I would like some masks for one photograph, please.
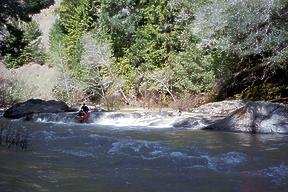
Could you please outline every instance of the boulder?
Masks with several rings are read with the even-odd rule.
[[[202,105],[199,107],[192,110],[193,113],[197,113],[210,115],[217,116],[226,116],[230,114],[236,110],[242,107],[246,104],[244,101],[240,100],[224,100],[226,101],[214,102],[213,102]]]
[[[173,127],[176,128],[184,128],[196,130],[200,130],[207,126],[212,124],[216,121],[224,117],[216,116],[199,115],[195,116],[196,115],[189,117],[184,117],[183,119],[179,119],[175,122],[173,123]]]
[[[30,115],[34,113],[52,113],[65,112],[69,110],[69,109],[68,105],[64,102],[62,101],[58,101],[52,100],[46,101],[39,99],[30,99],[25,102],[16,104],[11,107],[5,111],[3,116],[7,118],[20,118],[25,116]]]
[[[267,102],[263,102],[249,102],[243,107],[237,110],[223,119],[219,120],[203,129],[207,130],[217,130],[238,132],[261,133],[288,133],[288,108],[283,104]]]

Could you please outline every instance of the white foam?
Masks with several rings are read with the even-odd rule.
[[[95,158],[95,156],[91,153],[83,151],[68,150],[62,149],[56,149],[51,151],[59,152],[65,154],[74,156],[79,157],[91,157]]]
[[[223,153],[220,157],[220,160],[226,164],[232,165],[235,166],[233,165],[238,165],[244,163],[247,159],[245,154],[237,152],[229,152],[224,154]]]
[[[70,125],[78,125],[93,126],[97,125],[104,126],[111,126],[111,128],[132,129],[148,129],[153,128],[164,129],[171,128],[175,127],[175,123],[180,122],[184,120],[189,121],[189,118],[195,117],[191,124],[187,127],[181,125],[181,123],[176,127],[180,128],[199,129],[205,126],[205,122],[202,122],[201,118],[195,116],[195,114],[189,113],[184,113],[180,116],[174,113],[170,112],[156,113],[158,112],[133,112],[135,113],[127,112],[95,112],[91,113],[90,117],[87,122],[83,123],[78,122],[75,118],[76,114],[62,113],[53,114],[51,113],[35,114],[33,117],[33,121],[41,123],[48,123]]]
[[[100,125],[108,125],[116,127],[133,127],[133,128],[137,127],[166,128],[171,128],[173,123],[176,120],[172,117],[167,118],[167,117],[155,114],[154,115],[146,114],[141,114],[138,116],[134,116],[136,115],[125,113],[127,114],[121,115],[119,112],[119,117],[115,117],[111,115],[117,115],[116,113],[112,114],[106,113],[105,115],[98,119],[94,119],[94,123]]]
[[[188,158],[192,158],[192,156],[190,156],[184,153],[180,152],[172,152],[171,151],[170,156],[174,158],[179,158],[183,159]]]

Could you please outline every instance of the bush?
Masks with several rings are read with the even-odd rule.
[[[124,104],[124,103],[121,96],[116,94],[109,94],[111,95],[107,95],[102,99],[101,103],[103,103],[107,110],[110,111],[119,110]]]
[[[1,79],[1,76],[0,78],[0,107],[5,107],[15,102],[11,95],[13,89],[13,85],[14,86],[12,82],[4,79]]]
[[[6,107],[7,106],[14,104],[18,102],[24,101],[30,99],[33,94],[35,89],[33,86],[25,84],[25,82],[14,80],[15,79],[10,80],[4,79],[0,79],[0,106]]]
[[[180,112],[185,111],[192,111],[193,108],[198,107],[210,101],[212,95],[210,94],[212,93],[205,92],[201,92],[203,93],[193,94],[194,95],[188,94],[184,94],[178,97],[176,101],[170,103],[169,106],[170,107]]]

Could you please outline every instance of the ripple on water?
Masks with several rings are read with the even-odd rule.
[[[235,166],[239,165],[245,162],[246,160],[247,162],[247,155],[243,154],[245,153],[235,152],[227,152],[229,153],[222,154],[219,156],[219,160],[226,164],[230,165]]]
[[[124,141],[120,141],[112,143],[112,147],[108,150],[108,153],[114,155],[123,155],[130,156],[138,158],[141,158],[145,160],[150,160],[159,158],[165,156],[167,153],[168,148],[164,146],[159,143],[155,142],[140,141],[122,140]]]
[[[159,143],[152,142],[136,141],[126,140],[124,141],[119,141],[112,143],[112,147],[108,151],[109,154],[114,155],[123,155],[132,157],[139,158],[146,160],[152,160],[160,158],[163,158],[172,162],[175,163],[176,166],[192,168],[206,168],[214,171],[221,172],[230,172],[234,169],[244,164],[249,160],[246,154],[239,152],[233,152],[222,153],[218,155],[213,156],[209,154],[198,153],[188,154],[184,152],[175,150],[168,147]]]
[[[244,172],[250,176],[258,176],[267,177],[271,178],[271,182],[277,185],[287,184],[288,178],[288,166],[283,164],[280,164],[282,165],[267,168],[265,169],[254,171],[246,172]]]
[[[32,132],[31,137],[36,139],[48,141],[51,140],[56,140],[56,132],[52,131],[37,131],[33,133]]]
[[[124,154],[134,156],[138,155],[138,156],[143,158],[144,159],[149,159],[153,157],[165,157],[169,159],[171,158],[178,159],[187,159],[195,157],[180,151],[176,151],[172,148],[163,144],[156,142],[141,141],[129,140],[121,140],[123,141],[119,141],[112,143],[112,147],[109,149],[108,153],[113,154]]]
[[[67,149],[55,149],[50,151],[59,152],[63,154],[71,155],[77,157],[91,158],[95,158],[96,156],[94,154],[84,151],[79,151]]]
[[[227,152],[229,153],[225,153],[218,155],[214,156],[204,155],[200,156],[205,159],[206,159],[207,163],[207,168],[211,169],[215,171],[231,171],[232,168],[242,165],[247,162],[247,155],[243,153],[239,152]]]

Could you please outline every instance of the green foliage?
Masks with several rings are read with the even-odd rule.
[[[44,63],[44,54],[40,46],[40,41],[38,38],[41,34],[36,23],[31,21],[31,19],[29,15],[31,10],[27,8],[28,4],[33,3],[35,5],[41,2],[48,2],[48,0],[37,1],[32,1],[28,0],[24,1],[12,0],[14,1],[3,0],[3,3],[1,0],[0,11],[0,36],[2,37],[0,41],[0,53],[4,58],[5,65],[9,68],[18,67],[30,61],[35,61],[40,63]],[[42,5],[34,9],[39,11]]]
[[[178,38],[181,28],[175,21],[177,12],[179,10],[174,10],[169,6],[167,1],[159,1],[155,2],[143,3],[142,7],[139,9],[142,14],[142,21],[141,19],[142,26],[137,30],[133,36],[134,41],[130,48],[127,51],[127,56],[130,60],[131,64],[141,68],[145,71],[150,70],[160,69],[164,66],[168,59],[170,54],[177,51],[181,50]]]
[[[87,32],[92,26],[92,17],[90,11],[90,7],[94,1],[88,0],[71,0],[73,1],[64,0],[61,4],[59,11],[60,17],[60,24],[62,28],[65,35],[64,37],[65,57],[68,63],[69,67],[76,77],[83,78],[83,72],[82,74],[80,63],[82,54],[84,50],[82,45],[80,41],[85,32]]]
[[[53,4],[54,4],[54,0],[24,0],[24,6],[23,6],[26,12],[29,12],[27,13],[32,14],[39,13],[40,10],[48,7]]]
[[[14,20],[20,19],[25,21],[29,21],[30,20],[28,14],[24,11],[22,2],[19,0],[1,0],[0,7],[0,26],[8,24],[11,20],[16,19]]]
[[[215,74],[213,69],[214,59],[212,54],[208,54],[203,51],[196,48],[195,45],[190,45],[185,51],[178,54],[173,58],[172,63],[173,70],[176,81],[175,86],[178,90],[190,93],[196,92],[200,92],[210,90],[215,80]]]
[[[54,25],[50,33],[49,41],[48,60],[49,64],[57,68],[61,73],[58,86],[54,88],[54,93],[57,98],[62,99],[69,102],[75,102],[78,98],[83,96],[79,96],[81,92],[84,92],[86,85],[81,83],[85,78],[87,70],[84,69],[81,65],[81,60],[84,50],[84,48],[81,42],[81,39],[85,32],[90,28],[91,20],[89,6],[92,1],[86,0],[77,1],[75,0],[72,1],[64,0],[61,5],[58,11],[60,16],[60,18]]]
[[[55,67],[60,66],[58,67],[63,66],[64,54],[64,33],[59,21],[57,20],[50,31],[49,36],[49,42],[48,59],[48,63],[53,66]]]
[[[127,93],[132,91],[141,94],[142,87],[152,91],[163,95],[168,94],[175,101],[174,94],[178,92],[198,92],[206,90],[210,87],[214,79],[213,66],[213,55],[197,48],[195,39],[191,37],[190,26],[193,20],[193,14],[190,10],[195,10],[195,7],[204,2],[202,1],[177,1],[173,0],[139,1],[134,0],[130,1],[117,1],[101,0],[97,1],[85,0],[78,1],[74,0],[70,1],[64,0],[59,10],[60,15],[59,26],[63,35],[62,41],[64,48],[63,54],[67,63],[68,68],[72,76],[82,82],[85,92],[93,93],[97,93],[105,97],[106,93],[109,94],[125,91]],[[99,50],[107,46],[101,42],[109,42],[110,49],[106,51],[108,56],[105,56],[106,64],[101,64],[98,60],[102,58],[98,55]],[[89,41],[85,40],[90,33]]]
[[[52,28],[49,35],[49,43],[48,58],[47,60],[49,64],[50,65],[56,68],[60,71],[61,75],[59,78],[59,83],[54,89],[54,93],[55,97],[59,99],[64,101],[68,101],[70,99],[71,91],[72,91],[71,74],[69,70],[68,69],[68,65],[66,59],[65,61],[65,56],[64,37],[65,37],[62,26],[61,26],[59,21],[56,21],[56,22]]]
[[[286,68],[287,66],[285,62],[287,58],[288,35],[287,19],[286,13],[287,11],[287,0],[279,0],[252,1],[246,0],[242,1],[224,0],[218,0],[202,7],[197,13],[193,30],[201,39],[201,46],[212,46],[237,55],[241,58],[253,55],[259,55],[262,59],[263,64],[272,69],[282,68]]]
[[[43,48],[41,46],[41,41],[39,37],[41,36],[41,32],[37,23],[33,21],[28,23],[23,27],[24,29],[24,37],[23,39],[27,44],[24,48],[21,55],[21,58],[25,64],[26,63],[32,61],[33,61],[40,64],[44,64],[45,60],[45,57]]]
[[[217,97],[224,99],[232,96],[236,94],[241,95],[246,99],[270,99],[277,96],[283,90],[285,86],[276,86],[279,90],[272,89],[266,86],[270,79],[274,79],[271,85],[277,85],[277,82],[282,82],[281,78],[283,71],[287,71],[288,30],[287,25],[287,10],[288,0],[243,1],[223,0],[218,0],[206,4],[199,9],[195,15],[195,20],[192,27],[193,31],[200,39],[199,46],[205,49],[209,48],[213,50],[214,60],[218,61],[214,64],[214,70],[217,77],[221,82],[219,93]],[[269,90],[273,90],[275,94],[271,94]],[[267,98],[264,94],[265,90],[268,94]]]
[[[30,42],[36,39],[40,36],[41,36],[41,32],[38,25],[35,21],[32,21],[30,22],[26,24],[25,23],[23,27],[24,33],[24,38],[23,36],[24,41]]]
[[[190,92],[205,90],[213,79],[213,74],[210,61],[206,55],[203,61],[207,60],[205,64],[201,64],[197,61],[195,61],[196,57],[192,58],[192,52],[189,59],[189,51],[185,52],[186,47],[193,46],[196,44],[189,31],[189,26],[192,22],[193,15],[190,11],[196,2],[190,3],[186,1],[169,1],[160,0],[156,1],[141,1],[117,2],[103,1],[99,18],[99,26],[106,29],[106,33],[110,36],[116,60],[116,74],[126,81],[123,86],[125,90],[134,89],[139,90],[143,84],[148,89],[160,92],[167,91],[169,95],[173,96],[173,91],[183,91],[184,86]],[[188,70],[188,65],[194,62],[202,66],[197,68],[195,65],[193,70]],[[204,51],[198,50],[198,57],[205,56]],[[159,74],[161,74],[167,79],[162,79],[160,84],[156,79],[160,80]],[[189,80],[189,88],[183,85],[185,80],[187,85]],[[186,69],[185,78],[183,81],[183,74]],[[203,74],[200,74],[207,69],[209,71]],[[186,55],[186,62],[182,56]],[[153,80],[154,76],[158,78]],[[192,82],[190,80],[194,78]]]
[[[59,88],[58,92],[70,98],[74,97],[73,91],[78,93],[82,91],[84,98],[101,98],[108,101],[108,97],[120,93],[126,100],[125,93],[132,93],[139,97],[151,94],[160,101],[168,99],[176,100],[179,96],[211,91],[220,87],[222,91],[233,90],[241,91],[256,82],[256,86],[274,71],[280,68],[285,71],[288,54],[287,48],[288,42],[286,19],[287,0],[244,1],[222,0],[213,1],[209,0],[155,0],[151,1],[137,0],[122,1],[100,0],[64,0],[58,11],[60,16],[59,21],[52,31],[50,41],[49,59],[54,66],[58,65],[63,73],[63,84]],[[243,73],[242,84],[237,82]],[[249,73],[253,78],[246,78]],[[255,68],[260,69],[253,72]]]
[[[270,100],[277,99],[281,98],[282,95],[281,94],[282,90],[286,88],[285,87],[284,85],[277,85],[269,83],[264,83],[256,86],[250,87],[249,87],[242,91],[241,98],[241,99],[250,100]]]
[[[135,69],[130,63],[129,59],[125,57],[121,57],[123,58],[119,58],[117,64],[116,62],[112,64],[113,71],[115,71],[117,76],[121,78],[125,83],[123,85],[123,89],[127,92],[129,92],[129,90],[133,89],[136,81],[137,81],[138,78],[137,77],[138,75]]]
[[[19,19],[26,22],[31,20],[30,16],[28,15],[31,14],[38,13],[41,9],[45,8],[54,3],[54,0],[1,0],[0,7],[0,26],[4,24],[8,24],[11,20],[17,20]]]
[[[63,27],[65,34],[67,34],[67,38],[65,43],[66,43],[68,48],[69,47],[75,45],[80,39],[84,32],[88,30],[91,24],[91,18],[89,14],[89,0],[79,0],[81,1],[75,0],[64,0],[61,5],[60,9],[59,10],[60,18],[60,22]]]
[[[27,46],[27,42],[24,41],[24,33],[19,26],[17,22],[12,22],[11,25],[8,25],[8,28],[10,32],[9,36],[6,38],[6,42],[5,43],[1,48],[1,55],[5,56],[4,57],[4,62],[7,67],[10,68],[19,66],[23,64],[23,62],[20,58],[19,56],[20,56],[23,49]]]
[[[21,28],[18,22],[14,21],[7,25],[7,29],[9,32],[6,36],[5,43],[1,48],[1,55],[5,56],[6,54],[10,54],[14,57],[17,57],[22,49],[27,45],[25,41],[23,40],[24,38],[24,32]]]
[[[45,60],[45,56],[41,46],[41,42],[39,38],[41,34],[37,23],[32,21],[28,23],[19,22],[13,22],[9,29],[10,33],[6,41],[5,46],[2,47],[2,53],[4,56],[4,61],[5,65],[9,68],[13,68],[18,67],[26,63],[33,61],[38,63],[43,64]]]

